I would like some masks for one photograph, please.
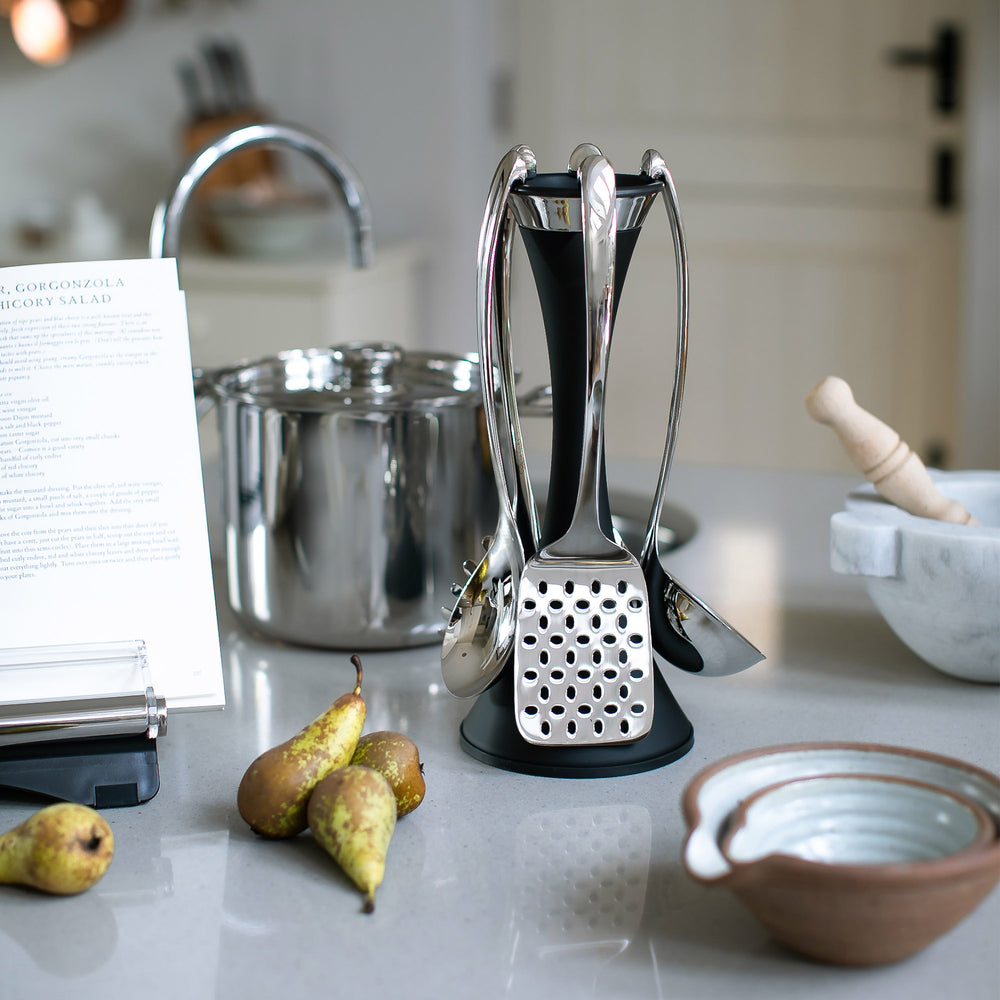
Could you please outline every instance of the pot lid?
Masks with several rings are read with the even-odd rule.
[[[433,354],[406,350],[390,342],[350,342],[325,349],[311,349],[283,352],[273,357],[240,364],[217,372],[212,381],[213,391],[221,397],[289,411],[324,411],[342,408],[394,408],[479,404],[481,400],[478,359],[476,355]]]

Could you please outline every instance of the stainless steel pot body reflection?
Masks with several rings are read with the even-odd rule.
[[[296,351],[215,373],[211,387],[218,407],[222,444],[223,496],[229,600],[236,614],[252,629],[274,639],[328,648],[395,648],[439,642],[445,622],[441,608],[452,602],[451,588],[470,552],[476,552],[498,516],[493,479],[483,435],[478,366],[472,358],[404,354],[393,346],[363,344],[322,351]]]

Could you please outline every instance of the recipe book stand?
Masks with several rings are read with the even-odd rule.
[[[166,703],[156,696],[151,681],[145,643],[137,640],[104,644],[85,644],[0,650],[0,692],[60,692],[59,698],[16,699],[0,703],[0,787],[8,789],[103,808],[137,805],[154,797],[159,789],[157,738],[166,732]],[[85,678],[88,693],[80,693]]]

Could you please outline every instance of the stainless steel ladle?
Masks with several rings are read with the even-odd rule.
[[[499,500],[499,522],[483,557],[460,590],[442,641],[442,677],[450,692],[465,699],[480,694],[498,677],[506,662],[515,636],[517,588],[525,560],[524,545],[517,526],[519,514],[534,547],[538,538],[537,516],[526,467],[514,394],[514,378],[509,326],[509,266],[499,269],[503,275],[498,289],[496,261],[509,258],[513,226],[506,209],[511,185],[535,173],[535,154],[524,145],[512,148],[498,166],[492,182],[479,241],[477,292],[478,337],[484,402],[484,418]],[[505,426],[505,440],[501,442],[496,412],[498,381]],[[494,375],[494,334],[500,363],[499,378]],[[508,479],[504,456],[509,457],[514,479]]]
[[[674,381],[669,409],[667,433],[656,489],[639,558],[647,583],[653,648],[657,654],[681,669],[709,676],[723,676],[739,672],[765,658],[760,651],[699,598],[692,594],[663,568],[658,551],[658,528],[675,448],[686,375],[689,289],[687,252],[677,196],[672,177],[660,153],[651,149],[644,154],[641,170],[644,175],[661,182],[674,245],[677,279],[677,340]]]

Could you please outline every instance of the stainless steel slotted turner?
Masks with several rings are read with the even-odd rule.
[[[529,559],[519,580],[514,656],[516,725],[524,740],[539,745],[578,745],[629,742],[646,735],[653,721],[653,667],[646,585],[638,560],[604,533],[599,518],[598,487],[603,440],[606,378],[610,348],[616,248],[616,182],[611,164],[602,155],[588,155],[579,164],[587,318],[588,376],[582,459],[578,491],[571,523],[566,533]]]

